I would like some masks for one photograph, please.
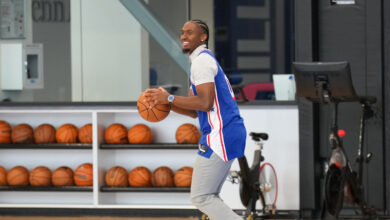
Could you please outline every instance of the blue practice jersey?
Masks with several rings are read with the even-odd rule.
[[[206,53],[213,57],[217,64],[218,68],[218,72],[214,79],[215,87],[214,105],[209,112],[197,111],[199,119],[200,127],[202,134],[199,144],[205,146],[206,150],[201,148],[198,153],[203,156],[209,158],[213,152],[226,162],[232,159],[242,157],[244,154],[246,139],[246,130],[243,123],[243,119],[241,118],[232,88],[225,74],[212,53],[206,49],[199,53]],[[194,95],[197,95],[196,88],[191,82],[191,84]]]

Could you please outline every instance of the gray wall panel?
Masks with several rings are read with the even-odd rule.
[[[305,158],[300,161],[300,206],[302,211],[307,210],[313,210],[317,208],[316,202],[318,201],[316,194],[318,190],[315,183],[315,166],[314,135],[313,130],[314,132],[313,104],[303,99],[298,99],[299,110],[300,146],[300,158]],[[295,50],[295,61],[312,61],[313,57],[312,28],[312,4],[311,0],[300,0],[295,2],[295,48],[300,48]]]
[[[383,19],[384,25],[383,23],[384,31],[383,29],[384,42],[383,40],[384,48],[384,60],[383,58],[384,66],[384,83],[383,81],[384,89],[384,119],[385,125],[384,134],[384,138],[385,144],[384,142],[385,172],[385,182],[388,184],[385,184],[386,196],[386,210],[390,210],[390,159],[385,159],[390,157],[390,114],[390,55],[390,1],[383,1]]]
[[[378,102],[375,106],[377,115],[374,119],[367,122],[364,148],[368,151],[374,153],[374,157],[371,162],[364,171],[364,184],[368,203],[379,209],[384,209],[384,194],[383,157],[383,142],[382,101],[382,53],[381,48],[382,44],[381,39],[381,0],[357,0],[356,5],[346,6],[331,5],[329,1],[320,1],[319,10],[319,61],[337,61],[346,60],[350,62],[353,82],[356,92],[360,95],[372,95],[377,97]],[[357,152],[359,127],[360,107],[357,103],[343,103],[339,108],[340,128],[346,129],[347,135],[344,139],[344,144],[350,160],[354,161]],[[329,121],[331,118],[330,113],[326,106],[320,109],[320,133],[321,157],[329,157],[330,151],[326,138],[329,132]]]

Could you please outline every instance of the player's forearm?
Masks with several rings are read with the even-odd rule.
[[[182,96],[175,96],[174,103],[173,101],[172,105],[181,109],[187,110],[191,110],[193,111],[197,110],[207,112],[211,110],[213,104],[213,100],[208,100],[207,97],[201,98],[203,97],[197,96],[184,97]]]
[[[197,116],[198,116],[196,111],[194,110],[189,110],[177,107],[178,106],[172,105],[171,106],[171,110],[177,113],[188,116],[193,118],[197,118]]]

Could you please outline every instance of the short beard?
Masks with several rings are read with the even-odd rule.
[[[183,47],[182,51],[185,55],[186,54],[190,52],[190,49],[184,49]]]

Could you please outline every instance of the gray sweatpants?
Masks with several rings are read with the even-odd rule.
[[[209,159],[199,155],[198,154],[195,162],[192,179],[191,190],[191,200],[194,206],[204,213],[212,220],[240,220],[244,219],[239,216],[219,198],[219,194],[223,184],[225,181],[230,169],[233,160],[226,163],[213,152]]]

